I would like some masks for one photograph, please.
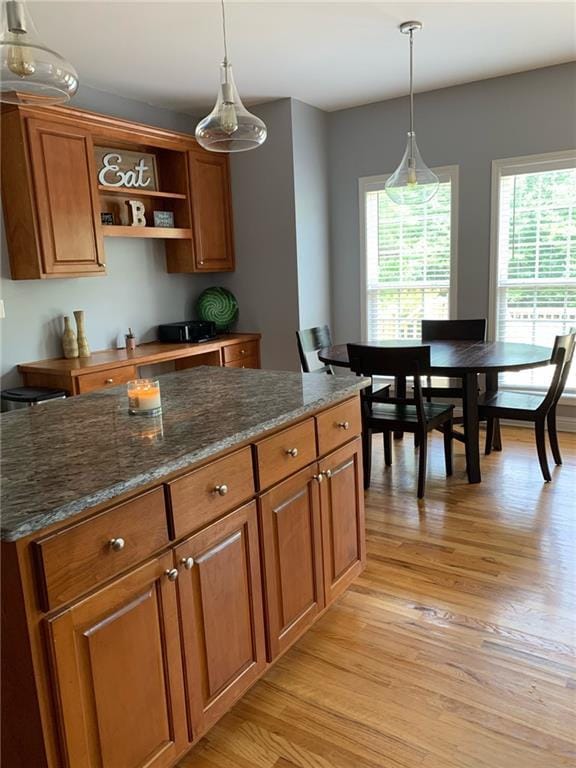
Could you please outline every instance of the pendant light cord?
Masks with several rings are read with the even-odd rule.
[[[221,0],[222,22],[222,26],[224,46],[224,64],[227,65],[228,63],[227,37],[226,24],[226,20],[224,0]]]
[[[413,31],[411,28],[410,33],[410,99],[410,129],[411,135],[414,131],[414,108],[413,85]]]

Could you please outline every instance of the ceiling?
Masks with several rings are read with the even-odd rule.
[[[230,57],[240,93],[247,104],[290,96],[329,111],[407,94],[408,41],[397,29],[399,22],[415,18],[425,23],[415,40],[416,91],[423,91],[569,61],[576,58],[575,4],[568,2],[410,2],[392,3],[338,2],[243,2],[228,0],[227,9]],[[76,0],[69,2],[38,0],[29,5],[41,38],[51,47],[68,57],[78,69],[81,83],[158,106],[198,115],[212,106],[215,96],[222,46],[219,2],[139,2]]]

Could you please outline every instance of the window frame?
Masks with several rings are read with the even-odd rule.
[[[358,179],[359,210],[360,248],[360,298],[361,320],[361,339],[363,343],[367,342],[368,323],[367,276],[368,272],[366,240],[366,193],[373,191],[383,191],[385,182],[393,173],[362,177]],[[448,318],[451,319],[457,316],[458,255],[459,191],[459,165],[447,165],[431,168],[442,182],[451,181],[450,240],[450,262],[449,307]]]
[[[499,254],[500,226],[500,197],[501,179],[505,176],[571,168],[576,168],[576,148],[552,152],[508,158],[493,159],[491,166],[491,195],[490,240],[489,288],[489,306],[487,336],[492,341],[496,341],[497,325]],[[564,404],[576,405],[576,395],[572,393],[564,393],[560,402]],[[547,390],[538,387],[525,387],[521,389],[514,387],[514,391],[523,391],[533,393],[543,393]],[[511,389],[502,384],[501,389]]]

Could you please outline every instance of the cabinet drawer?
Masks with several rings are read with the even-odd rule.
[[[259,362],[257,357],[249,357],[225,363],[225,367],[250,368],[259,368]]]
[[[137,370],[135,366],[126,366],[96,373],[84,374],[78,377],[78,389],[80,394],[108,387],[113,387],[129,381],[138,378]]]
[[[168,483],[172,512],[173,527],[176,538],[199,529],[229,511],[239,506],[254,495],[255,491],[251,449],[247,447],[243,449]]]
[[[41,589],[45,608],[50,609],[87,591],[131,566],[140,562],[169,542],[163,488],[153,490],[125,503],[101,513],[72,527],[48,536],[35,542],[40,570]]]
[[[225,364],[245,358],[253,357],[258,358],[258,347],[259,345],[257,341],[248,341],[242,343],[226,346],[223,347],[223,358]]]
[[[355,398],[338,405],[320,414],[316,418],[319,453],[323,455],[346,442],[352,438],[361,434],[361,416],[359,399]]]
[[[314,461],[316,457],[316,444],[313,418],[281,432],[256,444],[257,462],[259,482],[259,488],[264,489],[285,478]]]

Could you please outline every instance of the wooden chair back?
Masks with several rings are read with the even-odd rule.
[[[328,374],[334,374],[330,365],[320,365],[312,369],[310,366],[310,361],[309,356],[323,348],[332,346],[332,339],[330,330],[327,324],[322,326],[316,327],[296,331],[298,349],[302,370],[304,372],[324,372]]]
[[[486,318],[479,319],[453,320],[421,320],[421,337],[423,341],[443,341],[447,340],[458,341],[484,341],[486,336]]]
[[[550,362],[557,367],[544,402],[549,402],[549,407],[557,404],[564,391],[570,371],[576,345],[576,328],[571,328],[568,334],[556,336]]]

